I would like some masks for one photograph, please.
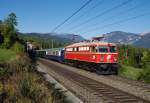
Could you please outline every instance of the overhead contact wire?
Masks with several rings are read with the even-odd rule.
[[[76,11],[70,16],[61,23],[55,27],[52,31],[53,32],[57,30],[59,28],[69,20],[80,11],[89,4],[92,0],[88,0],[87,2]]]

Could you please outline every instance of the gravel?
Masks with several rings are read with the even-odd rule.
[[[134,85],[134,83],[131,83],[131,80],[127,81],[127,78],[126,80],[124,79],[123,81],[123,77],[120,81],[120,79],[114,79],[113,77],[109,76],[105,75],[107,76],[98,75],[95,73],[89,72],[81,69],[77,69],[77,68],[66,65],[51,61],[47,60],[47,61],[56,65],[58,65],[64,67],[64,69],[67,69],[80,74],[81,75],[82,75],[97,81],[100,82],[105,83],[103,84],[109,85],[113,87],[121,90],[125,92],[127,92],[134,95],[138,97],[140,97],[146,100],[150,101],[150,89],[149,89],[150,87],[146,87],[138,85]],[[115,78],[119,78],[121,77],[117,77]],[[148,84],[147,86],[149,86]]]

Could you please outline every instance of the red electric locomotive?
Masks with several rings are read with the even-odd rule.
[[[91,71],[95,71],[101,74],[116,74],[118,70],[118,55],[117,48],[116,44],[112,43],[109,43],[97,41],[91,41],[89,42],[85,42],[75,43],[66,47],[65,48],[65,57],[64,57],[67,62],[70,62],[77,66],[79,66],[83,68],[85,67],[87,69]]]

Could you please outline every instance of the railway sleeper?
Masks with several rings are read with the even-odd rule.
[[[99,90],[99,92],[103,92],[104,93],[109,91],[107,90],[103,89],[105,90]]]
[[[128,96],[116,96],[114,98],[118,99],[122,99],[131,98]]]
[[[122,103],[134,103],[132,102],[139,103],[137,102],[143,103],[135,99],[131,99],[127,98],[129,99],[120,99],[118,100]]]
[[[114,93],[112,94],[109,95],[116,97],[114,96],[124,96],[124,95],[116,93]]]
[[[100,90],[106,90],[106,88],[96,88],[94,89],[99,91]],[[107,91],[108,91],[108,90],[107,89]]]
[[[113,92],[107,91],[108,92],[103,92],[106,94],[113,94]]]

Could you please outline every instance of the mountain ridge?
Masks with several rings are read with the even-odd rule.
[[[60,34],[54,33],[56,34],[52,33],[40,33],[32,32],[30,33],[19,33],[19,36],[22,37],[32,37],[41,38],[45,40],[50,39],[51,39],[61,42],[77,42],[85,40],[82,36],[73,34]]]
[[[105,38],[103,40],[107,42],[119,43],[124,44],[129,44],[138,46],[143,47],[150,48],[149,44],[150,42],[150,32],[144,33],[133,33],[121,31],[114,31],[101,35]],[[45,40],[49,39],[53,39],[60,42],[78,42],[86,40],[85,38],[84,38],[80,35],[65,33],[37,33],[33,32],[35,33],[22,33],[22,35],[27,36],[32,36],[42,38]]]
[[[145,35],[142,35],[140,40],[135,42],[134,45],[142,47],[150,48],[150,32],[147,33],[143,34]]]
[[[150,48],[150,44],[149,46],[150,42],[150,32],[142,33],[134,33],[119,31],[112,31],[112,32],[104,34],[103,33],[104,41],[117,43],[126,44],[137,45],[135,46]]]

